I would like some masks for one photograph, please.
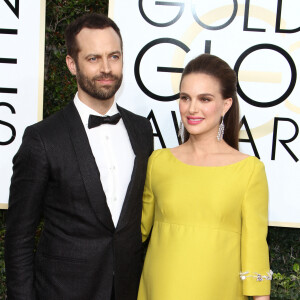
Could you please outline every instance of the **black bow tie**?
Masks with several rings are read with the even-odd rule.
[[[103,124],[110,124],[114,125],[118,123],[121,117],[120,113],[118,113],[112,116],[107,116],[103,117],[94,115],[90,115],[89,117],[88,124],[88,128],[90,129],[99,126]]]

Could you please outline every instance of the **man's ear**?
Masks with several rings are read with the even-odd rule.
[[[73,58],[69,55],[67,55],[66,58],[66,63],[68,68],[72,75],[76,75],[77,71],[76,66],[76,64]]]

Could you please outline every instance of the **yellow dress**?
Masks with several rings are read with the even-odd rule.
[[[188,165],[178,160],[168,148],[154,151],[149,160],[143,201],[142,230],[143,242],[147,238],[153,225],[150,241],[146,256],[139,289],[138,300],[232,300],[247,299],[249,295],[270,295],[270,275],[268,252],[268,247],[266,242],[268,205],[268,187],[263,163],[255,157],[248,157],[239,162],[225,166],[213,167],[205,167]]]

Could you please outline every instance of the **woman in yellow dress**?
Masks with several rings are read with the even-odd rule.
[[[203,54],[192,60],[185,68],[180,83],[180,98],[179,107],[184,130],[185,142],[176,148],[155,150],[149,160],[143,201],[142,234],[144,242],[152,231],[141,279],[138,300],[232,300],[247,299],[252,296],[257,300],[269,300],[272,272],[269,267],[268,248],[266,241],[268,206],[268,187],[263,163],[254,157],[238,152],[239,110],[236,89],[236,75],[226,62],[213,55]]]

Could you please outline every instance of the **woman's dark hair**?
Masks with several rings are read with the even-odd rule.
[[[224,137],[225,142],[232,147],[238,150],[238,139],[240,126],[239,125],[239,107],[236,89],[237,79],[235,71],[231,69],[229,65],[224,61],[218,57],[213,55],[207,54],[202,54],[189,62],[183,71],[180,83],[180,88],[183,78],[187,75],[194,73],[201,73],[212,76],[217,79],[220,83],[221,90],[221,94],[224,99],[232,98],[232,105],[224,117],[224,124],[225,126]],[[188,140],[189,134],[185,128],[184,133],[184,141]]]
[[[98,13],[89,13],[91,14],[86,14],[76,19],[66,27],[65,36],[67,52],[76,62],[77,60],[79,49],[76,39],[76,35],[84,28],[97,29],[104,29],[109,27],[113,28],[120,38],[121,44],[121,49],[123,49],[123,44],[121,35],[119,27],[117,26],[115,22],[106,16],[102,14]]]

